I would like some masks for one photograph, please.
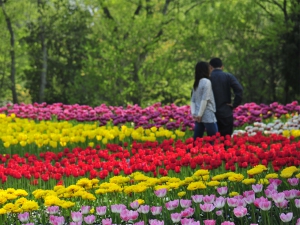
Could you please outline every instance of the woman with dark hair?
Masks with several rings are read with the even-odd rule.
[[[191,103],[191,113],[195,121],[194,134],[194,140],[199,137],[203,137],[204,132],[205,128],[208,136],[214,136],[218,131],[217,121],[215,115],[216,110],[214,97],[210,79],[209,81],[210,71],[209,64],[206,62],[198,62],[195,67],[195,78],[192,92]]]

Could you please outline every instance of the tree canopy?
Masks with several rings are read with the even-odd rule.
[[[269,103],[275,101],[287,103],[300,98],[300,0],[126,0],[31,0],[27,1],[11,0],[0,0],[0,97],[1,101],[23,102],[28,103],[37,102],[98,105],[102,104],[117,105],[137,104],[144,106],[158,102],[164,104],[175,103],[179,105],[188,104],[194,76],[194,66],[200,60],[208,61],[213,57],[220,57],[223,61],[225,70],[235,75],[244,87],[244,102]]]

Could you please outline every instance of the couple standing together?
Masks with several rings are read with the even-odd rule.
[[[203,137],[204,131],[206,130],[208,136],[212,136],[219,132],[221,136],[232,135],[233,131],[233,109],[240,105],[242,101],[243,89],[241,85],[236,78],[236,77],[229,73],[223,72],[223,65],[221,59],[217,58],[212,58],[209,63],[205,62],[198,62],[195,67],[195,78],[192,92],[191,103],[191,113],[195,122],[194,133],[194,141],[199,137]],[[231,89],[234,93],[234,99],[232,104],[231,95]]]

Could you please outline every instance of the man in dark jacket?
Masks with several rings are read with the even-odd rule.
[[[212,71],[210,78],[214,95],[216,106],[216,117],[217,121],[218,129],[221,135],[221,136],[232,135],[233,131],[233,109],[240,105],[242,101],[243,89],[236,77],[229,73],[223,72],[223,65],[221,59],[217,58],[212,58],[209,63]],[[234,93],[234,99],[232,104],[231,95],[231,88]]]

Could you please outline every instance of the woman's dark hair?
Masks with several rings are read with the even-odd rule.
[[[197,89],[200,79],[205,78],[209,78],[210,71],[209,68],[209,64],[206,62],[200,61],[202,62],[198,62],[195,67],[195,79],[193,87],[195,91]]]

